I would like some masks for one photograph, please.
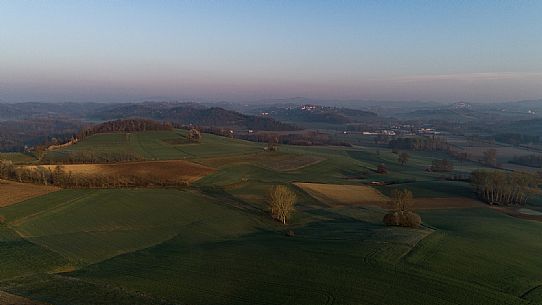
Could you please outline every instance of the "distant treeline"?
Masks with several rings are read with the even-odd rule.
[[[291,134],[284,134],[282,135],[270,133],[263,133],[243,135],[236,135],[236,138],[257,142],[268,142],[272,141],[279,144],[293,145],[310,146],[323,145],[344,146],[349,147],[353,146],[348,142],[340,141],[335,140],[333,136],[329,134],[312,131],[308,132]]]
[[[447,151],[450,149],[450,145],[445,138],[436,136],[431,137],[419,137],[399,138],[391,140],[388,144],[390,148],[395,149],[411,150],[426,151]]]
[[[516,133],[502,133],[495,135],[494,140],[500,142],[505,143],[513,145],[518,146],[522,144],[539,144],[540,142],[540,136],[536,135],[528,135]]]
[[[72,152],[58,156],[47,154],[41,159],[41,163],[46,164],[81,164],[104,163],[114,163],[118,162],[139,161],[146,159],[142,156],[133,152],[98,152],[90,150],[85,151],[80,151]]]
[[[538,168],[542,168],[542,155],[537,155],[533,154],[531,155],[516,156],[509,162],[515,164],[532,167]]]
[[[41,166],[33,168],[27,167],[15,167],[11,161],[0,160],[0,179],[37,184],[50,185],[66,188],[111,188],[134,187],[172,186],[176,187],[181,186],[188,186],[190,182],[180,179],[170,179],[151,175],[143,176],[129,175],[131,176],[93,175],[75,175],[70,172],[67,172],[63,166],[57,166],[53,169]]]
[[[145,131],[168,130],[172,130],[173,126],[169,123],[159,122],[151,120],[145,119],[120,119],[122,120],[117,120],[105,122],[91,127],[83,130],[78,134],[78,138],[83,138],[94,134],[103,133],[126,132],[140,132]]]
[[[493,170],[477,170],[471,173],[471,182],[475,187],[480,198],[486,202],[493,205],[521,205],[525,204],[528,198],[535,193],[539,192],[540,179],[536,176],[528,173],[516,172],[505,172]]]

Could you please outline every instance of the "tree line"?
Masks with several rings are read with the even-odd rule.
[[[297,133],[282,134],[272,133],[258,133],[252,134],[236,135],[236,138],[256,142],[269,142],[269,138],[277,138],[277,144],[293,145],[308,146],[316,146],[327,145],[351,147],[353,145],[351,143],[336,140],[333,136],[329,134],[316,131],[307,131],[309,132]]]
[[[105,163],[130,162],[131,161],[140,161],[144,160],[144,157],[136,153],[127,151],[125,152],[99,152],[91,150],[84,151],[76,151],[60,155],[62,156],[55,156],[54,154],[50,154],[44,155],[41,159],[41,163],[46,164],[53,164],[57,163],[66,164],[82,164]]]
[[[444,137],[433,136],[431,137],[421,137],[403,138],[399,138],[391,140],[388,144],[390,148],[395,149],[415,150],[422,151],[450,151],[450,145]]]
[[[151,120],[145,119],[119,119],[121,120],[108,121],[82,130],[78,133],[77,138],[82,139],[91,135],[101,133],[124,132],[158,131],[161,130],[173,130],[172,124],[163,122],[159,122]]]
[[[492,205],[524,205],[530,196],[539,192],[540,178],[532,174],[520,172],[506,172],[494,170],[476,170],[471,173],[471,183],[475,188],[480,198],[484,201]]]
[[[510,161],[508,162],[520,165],[538,168],[542,168],[542,155],[538,155],[532,154],[530,155],[516,156]]]

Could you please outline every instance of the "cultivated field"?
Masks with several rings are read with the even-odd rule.
[[[169,160],[167,161],[153,161],[133,162],[106,164],[80,164],[64,165],[64,170],[73,174],[83,176],[93,176],[100,175],[118,177],[128,176],[147,177],[152,177],[175,180],[179,180],[193,182],[213,172],[214,169],[198,164],[192,162],[181,160]],[[55,169],[57,165],[46,165],[43,166],[51,170]],[[35,166],[30,166],[30,168],[35,168]]]
[[[183,159],[178,161],[121,163],[105,165],[71,165],[66,167],[83,174],[118,173],[147,175],[151,172],[166,176],[190,174],[198,180],[186,188],[67,189],[39,196],[0,209],[0,291],[38,302],[63,305],[244,304],[292,304],[451,305],[468,304],[491,305],[532,305],[541,303],[542,222],[513,217],[477,201],[470,183],[444,180],[441,174],[424,171],[433,159],[444,157],[440,153],[412,152],[408,164],[400,165],[390,149],[280,146],[278,153],[263,152],[263,145],[206,135],[202,144],[186,144],[182,131],[93,136],[64,150],[91,147],[102,149],[140,149],[147,159]],[[382,222],[391,190],[406,188],[414,192],[415,206],[424,225],[418,229],[387,227]],[[267,197],[269,190],[276,184],[289,186],[297,195],[296,213],[287,226],[272,220],[268,215]],[[535,218],[542,205],[542,198],[536,197],[522,211]],[[480,165],[467,162],[457,165],[456,173],[467,172]],[[375,173],[374,168],[384,162],[390,171],[385,175]],[[383,181],[390,184],[372,187],[365,186],[372,181]]]
[[[343,185],[331,184],[309,183],[293,183],[297,186],[301,188],[315,198],[327,204],[334,205],[334,204],[353,205],[365,205],[370,204],[382,206],[386,205],[389,201],[389,198],[385,196],[373,188],[368,186],[358,185]]]
[[[487,205],[480,201],[471,198],[459,197],[449,197],[445,198],[415,198],[413,201],[413,208],[418,210],[425,209],[439,209],[462,208],[466,208],[487,207]]]
[[[9,160],[16,164],[31,163],[37,160],[32,156],[26,154],[13,152],[14,153],[0,153],[0,160]]]
[[[237,156],[215,157],[197,160],[198,163],[204,164],[213,167],[220,167],[233,164],[254,164],[274,170],[281,171],[290,171],[302,169],[302,168],[320,163],[325,159],[324,157],[311,155],[289,154],[277,152],[259,152],[261,153]]]
[[[4,207],[16,203],[38,196],[42,195],[59,190],[59,188],[51,186],[35,185],[24,183],[20,183],[9,181],[4,180],[0,180],[0,207]]]
[[[11,294],[6,292],[0,291],[0,304],[4,304],[9,305],[13,304],[14,305],[47,305],[46,303],[38,302],[30,300],[30,299]]]

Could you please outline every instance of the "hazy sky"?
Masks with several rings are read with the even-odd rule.
[[[0,0],[0,101],[121,101],[148,99],[154,97],[241,101],[302,96],[311,98],[332,99],[470,101],[498,101],[542,98],[542,1],[460,1],[316,1],[201,1],[20,1]]]

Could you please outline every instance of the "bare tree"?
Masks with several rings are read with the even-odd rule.
[[[395,189],[394,189],[391,194],[391,199],[392,209],[395,211],[402,211],[402,212],[411,210],[413,206],[413,195],[411,191],[407,189],[401,189],[403,190]]]
[[[496,149],[489,149],[483,152],[483,163],[489,166],[496,167],[497,167],[497,159],[496,155],[497,153]]]
[[[413,212],[413,196],[411,191],[407,189],[400,190],[394,189],[391,195],[392,199],[390,203],[391,207],[391,211],[384,216],[383,221],[386,225],[393,226],[398,226],[416,228],[421,225],[421,217],[417,214]]]
[[[189,130],[188,135],[187,137],[189,142],[193,142],[198,143],[201,141],[201,134],[198,129],[193,128]]]
[[[541,182],[539,177],[528,173],[516,172],[507,173],[502,171],[476,170],[471,173],[471,183],[475,186],[479,196],[482,200],[492,205],[524,205],[530,196],[540,192],[539,187]]]
[[[398,161],[401,165],[405,165],[408,161],[410,157],[408,153],[404,152],[400,153],[398,157]]]
[[[278,146],[279,140],[277,136],[275,135],[270,135],[268,138],[266,150],[269,151],[276,151],[278,150]]]
[[[271,214],[274,219],[276,219],[285,225],[295,211],[295,204],[297,200],[296,194],[287,187],[282,185],[278,185],[273,187],[269,194],[269,201],[268,201]]]

